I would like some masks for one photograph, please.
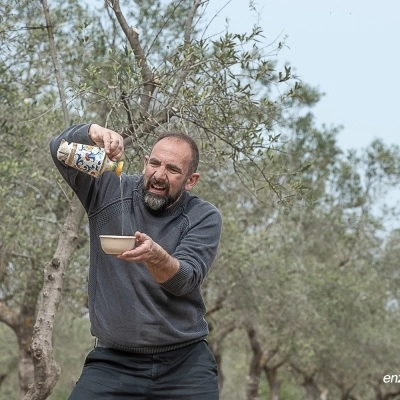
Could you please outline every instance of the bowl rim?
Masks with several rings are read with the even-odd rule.
[[[99,235],[100,238],[104,238],[117,239],[136,239],[136,237],[134,236],[130,236],[114,235]]]

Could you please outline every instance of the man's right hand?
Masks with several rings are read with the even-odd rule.
[[[92,124],[89,129],[88,135],[91,140],[99,147],[104,148],[108,157],[113,161],[117,161],[123,156],[124,150],[123,139],[121,135],[116,132],[96,124]]]

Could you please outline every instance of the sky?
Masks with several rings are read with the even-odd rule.
[[[344,150],[366,148],[375,138],[380,138],[388,145],[400,145],[400,124],[397,112],[399,107],[400,82],[397,70],[400,63],[400,0],[394,0],[254,0],[256,8],[261,11],[259,16],[249,8],[249,0],[210,0],[207,10],[208,19],[219,11],[219,15],[214,18],[209,29],[216,32],[225,26],[227,17],[231,31],[243,33],[249,31],[258,19],[268,42],[286,37],[286,47],[278,55],[279,62],[291,64],[293,71],[306,83],[317,88],[325,94],[317,106],[312,109],[317,125],[344,126],[337,138],[339,146]]]

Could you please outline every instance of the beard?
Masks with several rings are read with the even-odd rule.
[[[163,211],[169,207],[177,201],[184,191],[184,183],[181,187],[175,194],[169,192],[170,187],[168,182],[161,182],[152,177],[147,182],[143,187],[143,197],[145,205],[151,209],[155,211]],[[152,184],[156,184],[158,186],[163,186],[166,190],[166,195],[160,195],[150,192],[149,188]]]

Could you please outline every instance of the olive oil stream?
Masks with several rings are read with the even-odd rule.
[[[124,236],[124,220],[123,203],[123,192],[122,177],[122,173],[120,176],[120,187],[121,205],[121,212],[122,230],[121,235]]]

